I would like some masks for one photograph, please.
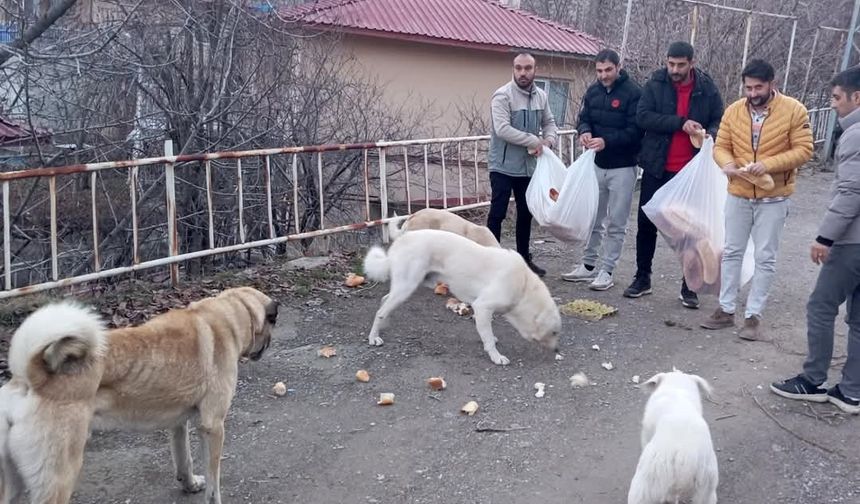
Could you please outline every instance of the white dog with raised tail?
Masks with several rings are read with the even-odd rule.
[[[628,494],[628,504],[713,504],[717,503],[718,466],[708,426],[702,415],[701,395],[710,396],[711,388],[707,381],[699,376],[686,374],[676,369],[671,372],[657,374],[644,383],[643,387],[653,390],[646,406],[642,424],[642,452]]]
[[[25,502],[25,493],[29,489],[29,503],[65,504],[69,501],[82,465],[84,449],[94,412],[93,399],[96,395],[103,370],[103,356],[106,351],[106,331],[99,317],[89,309],[70,302],[47,305],[33,313],[21,325],[12,337],[8,360],[13,379],[0,389],[0,504]]]

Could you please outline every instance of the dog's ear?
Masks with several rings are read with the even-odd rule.
[[[689,375],[696,383],[700,390],[703,396],[707,398],[710,398],[713,392],[713,391],[709,383],[703,378],[697,375]]]
[[[651,392],[657,388],[664,377],[666,373],[658,373],[647,380],[647,381],[643,382],[641,388],[647,392]]]

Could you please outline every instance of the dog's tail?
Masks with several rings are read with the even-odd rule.
[[[24,380],[37,389],[48,384],[57,376],[80,375],[87,375],[97,361],[104,354],[106,347],[106,332],[104,324],[93,310],[71,302],[62,302],[46,305],[27,317],[14,334],[11,341],[8,360],[10,370],[15,377]]]
[[[393,241],[400,237],[407,230],[408,224],[408,218],[403,221],[403,226],[398,226],[398,220],[392,220],[388,223],[388,227],[389,239]],[[397,215],[395,212],[394,216],[396,219]]]
[[[363,268],[365,273],[371,280],[383,282],[388,280],[390,273],[390,263],[389,258],[385,250],[378,246],[373,246],[368,252],[365,258]]]

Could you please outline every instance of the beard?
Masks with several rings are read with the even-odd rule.
[[[751,105],[758,107],[762,106],[767,103],[768,100],[770,96],[769,94],[766,96],[759,96],[753,97],[748,99]]]

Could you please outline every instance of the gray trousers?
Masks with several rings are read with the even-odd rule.
[[[597,213],[594,226],[585,251],[582,262],[589,266],[595,266],[612,274],[621,254],[628,220],[630,213],[637,174],[637,168],[633,166],[620,168],[606,169],[595,167],[599,186],[599,200]]]
[[[822,266],[814,289],[807,304],[807,323],[808,355],[803,367],[806,378],[815,384],[821,384],[826,381],[833,354],[834,340],[834,326],[840,305],[847,301],[847,311],[846,322],[849,327],[848,338],[847,359],[843,368],[840,389],[844,395],[853,398],[860,398],[860,244],[833,245],[826,261]]]
[[[788,199],[777,202],[766,202],[752,201],[728,194],[725,206],[725,241],[721,263],[721,287],[719,301],[721,309],[727,313],[735,313],[737,296],[740,286],[742,264],[748,242],[751,236],[755,247],[755,271],[746,305],[745,318],[753,316],[761,317],[776,270],[776,264],[780,241],[790,203]]]

